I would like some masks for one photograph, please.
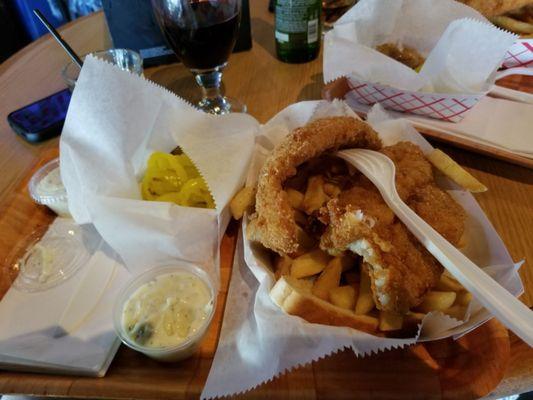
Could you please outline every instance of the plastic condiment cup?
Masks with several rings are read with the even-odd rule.
[[[143,72],[142,58],[139,53],[128,49],[110,49],[108,50],[95,52],[90,54],[114,65],[125,71],[129,71],[137,75],[141,75]],[[73,62],[69,62],[62,70],[61,74],[69,89],[73,91],[80,72],[79,66]],[[85,59],[86,55],[81,58]]]
[[[60,168],[59,158],[56,158],[43,166],[33,175],[28,184],[28,189],[31,197],[36,203],[47,206],[60,216],[65,217],[70,217],[68,206],[67,193],[65,188],[59,178],[59,182],[55,185],[47,185],[43,184],[43,180],[52,173],[56,173],[59,174],[59,166]]]
[[[116,333],[125,345],[150,357],[159,361],[172,362],[182,360],[191,356],[197,349],[200,343],[204,337],[211,322],[216,308],[216,295],[213,283],[206,272],[199,268],[193,265],[179,262],[177,265],[156,267],[145,272],[135,278],[125,286],[119,294],[115,303],[113,314],[114,325]],[[122,321],[124,306],[131,296],[142,286],[152,281],[157,277],[177,272],[184,272],[189,273],[197,277],[206,284],[211,294],[212,307],[203,324],[195,333],[179,344],[174,346],[158,347],[143,346],[133,340],[128,334],[124,328]]]

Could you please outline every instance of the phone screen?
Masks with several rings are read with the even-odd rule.
[[[58,135],[61,131],[67,112],[69,103],[71,98],[71,92],[67,89],[61,91],[43,99],[24,107],[9,114],[8,119],[10,124],[16,132],[31,141],[40,141]]]

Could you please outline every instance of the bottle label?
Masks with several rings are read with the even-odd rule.
[[[308,44],[316,43],[319,39],[320,8],[321,2],[316,0],[276,0],[275,19],[276,26],[275,31],[275,38],[280,42],[290,42],[290,44],[306,46]]]
[[[308,21],[307,40],[308,43],[313,43],[317,41],[318,39],[318,19],[313,19],[315,20]]]

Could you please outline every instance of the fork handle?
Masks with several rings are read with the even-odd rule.
[[[389,200],[387,195],[382,194],[385,201],[398,217],[433,256],[469,291],[475,296],[477,300],[499,320],[531,347],[533,347],[533,312],[458,250],[446,240],[402,201],[396,192],[393,200]]]

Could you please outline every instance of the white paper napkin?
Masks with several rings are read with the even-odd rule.
[[[219,279],[217,263],[219,243],[230,216],[226,206],[233,195],[242,185],[252,152],[254,136],[260,125],[251,116],[244,114],[232,114],[218,117],[200,112],[175,95],[151,82],[92,57],[87,57],[74,91],[60,142],[61,175],[68,193],[69,208],[77,223],[92,223],[105,240],[122,258],[129,269],[135,273],[142,272],[145,268],[172,262],[178,259],[202,265],[217,285]],[[170,203],[142,201],[139,186],[148,158],[153,151],[171,152],[177,146],[181,147],[196,165],[208,184],[216,204],[216,210],[182,207]]]
[[[116,254],[104,244],[95,251],[86,264],[69,279],[45,291],[29,293],[11,287],[0,302],[0,365],[5,368],[34,371],[100,376],[104,375],[120,343],[114,332],[112,317],[112,311],[116,294],[130,275],[117,260]],[[66,230],[76,225],[71,219],[57,218],[47,232],[56,229]],[[82,309],[69,308],[76,296],[86,294],[83,315],[74,315]],[[106,273],[110,269],[115,270],[104,288],[90,284],[99,281],[98,276]],[[85,241],[101,240],[97,232],[90,228],[83,229]],[[60,326],[62,322],[74,321],[77,323]],[[68,311],[72,315],[64,315]]]
[[[417,115],[388,111],[394,118],[404,118],[410,121],[416,127],[424,128],[458,137],[463,137],[478,143],[490,146],[496,149],[503,149],[528,158],[533,158],[533,105],[488,97],[484,97],[465,117],[462,121],[453,123]],[[352,109],[360,113],[367,113],[371,107],[358,102],[352,94],[348,93],[345,99]]]
[[[275,281],[269,265],[271,261],[260,247],[250,243],[245,239],[237,248],[223,324],[218,346],[202,398],[210,398],[240,393],[251,389],[289,370],[350,347],[356,356],[368,355],[378,351],[409,345],[419,340],[430,340],[462,334],[490,318],[489,314],[475,303],[471,309],[472,319],[465,324],[443,315],[429,315],[424,319],[421,336],[403,339],[380,338],[345,327],[336,327],[309,323],[301,318],[288,315],[272,302],[269,293]],[[503,243],[471,194],[458,189],[452,182],[444,180],[450,194],[461,204],[468,214],[467,228],[468,246],[463,252],[481,266],[493,265],[486,270],[515,295],[521,294],[523,289],[517,270]],[[278,143],[283,135],[313,118],[336,115],[349,115],[353,113],[343,102],[303,102],[292,105],[280,112],[264,126],[258,139],[257,148],[247,184],[253,184],[268,148]],[[401,140],[409,140],[418,144],[424,152],[431,150],[431,145],[404,120],[392,120],[378,105],[369,118],[387,146]]]

